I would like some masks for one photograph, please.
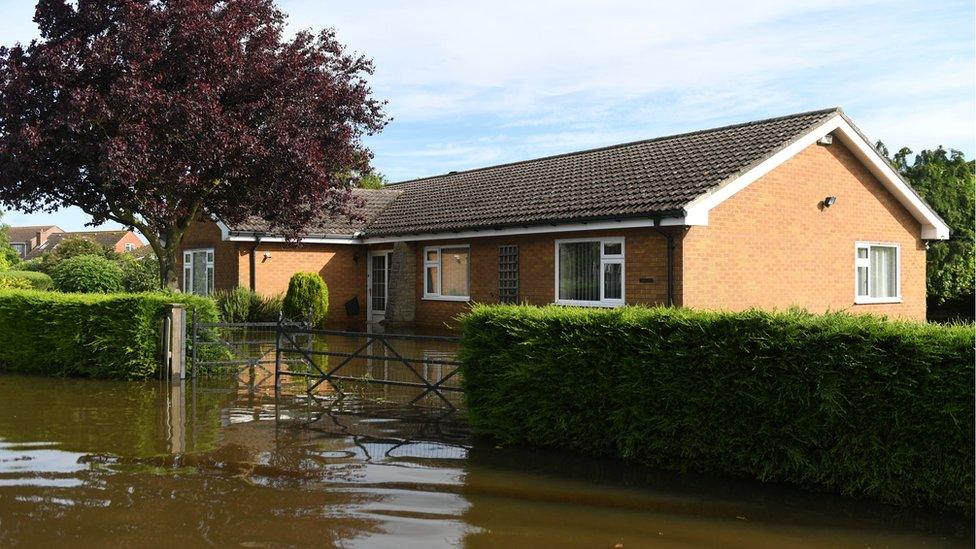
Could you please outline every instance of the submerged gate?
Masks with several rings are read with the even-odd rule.
[[[284,321],[265,323],[201,323],[192,319],[190,327],[190,376],[223,371],[234,373],[253,390],[272,385],[277,392],[288,379],[305,380],[305,389],[309,394],[326,389],[341,397],[363,384],[402,389],[400,396],[414,405],[431,394],[445,406],[453,409],[461,388],[459,384],[459,362],[456,357],[460,339],[450,336],[347,331],[316,328],[307,324]]]

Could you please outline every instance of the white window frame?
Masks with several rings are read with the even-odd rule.
[[[213,295],[216,283],[215,260],[215,252],[214,248],[198,248],[194,249],[187,249],[183,251],[183,293],[194,294],[194,292],[187,286],[193,281],[193,267],[192,254],[203,252],[207,253],[206,268],[213,273],[213,277],[209,278],[214,282],[208,288],[208,296]],[[203,294],[196,294],[194,295],[205,295]]]
[[[901,269],[901,248],[900,243],[867,241],[856,241],[854,248],[854,304],[902,303]],[[871,297],[871,283],[870,260],[872,247],[883,247],[894,248],[896,256],[895,267],[896,297]],[[868,295],[859,295],[858,280],[858,267],[867,267]],[[868,258],[858,258],[859,249],[868,249]]]
[[[136,248],[135,244],[131,243],[125,243],[124,246],[124,251],[126,252],[130,252],[135,250]]]
[[[592,238],[562,239],[555,240],[554,252],[555,256],[554,291],[554,303],[558,305],[602,307],[619,307],[626,304],[626,254],[625,237],[594,237]],[[600,297],[599,301],[575,300],[559,299],[559,248],[561,244],[582,243],[584,242],[600,242],[600,274],[599,278],[600,290]],[[621,271],[621,297],[617,299],[605,299],[605,269],[607,264],[619,264]],[[606,244],[620,244],[621,249],[620,254],[605,254],[605,248]]]
[[[449,301],[464,302],[470,301],[471,283],[471,253],[469,244],[459,244],[455,245],[427,246],[423,248],[423,300]],[[462,296],[449,296],[441,295],[443,272],[442,258],[443,258],[442,250],[447,249],[460,249],[458,248],[468,249],[468,271],[467,275],[468,295]],[[428,268],[436,266],[438,275],[435,280],[436,285],[435,292],[428,292],[427,286]],[[438,254],[435,260],[428,260],[428,252],[435,251]]]

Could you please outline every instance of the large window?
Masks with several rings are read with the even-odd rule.
[[[898,245],[892,244],[878,244],[860,242],[856,243],[855,267],[855,282],[856,286],[855,303],[879,303],[900,301],[900,249]]]
[[[556,303],[572,305],[615,306],[624,304],[624,238],[603,238],[599,239],[556,241]]]
[[[200,249],[198,250],[188,250],[184,252],[183,270],[184,272],[183,287],[184,293],[192,293],[200,295],[211,295],[214,290],[214,249]]]
[[[470,261],[470,249],[466,246],[446,246],[444,247],[424,247],[424,299],[430,299],[460,301],[469,301]]]

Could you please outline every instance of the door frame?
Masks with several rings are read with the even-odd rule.
[[[392,250],[368,251],[366,285],[366,313],[367,321],[372,322],[378,322],[385,319],[385,311],[374,311],[372,308],[372,295],[373,257],[384,256],[386,277],[384,282],[385,290],[385,295],[387,306],[389,301],[389,289],[390,267],[392,254]]]

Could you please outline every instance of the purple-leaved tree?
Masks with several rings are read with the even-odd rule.
[[[74,205],[91,215],[95,224],[110,220],[135,228],[147,238],[161,262],[161,284],[175,288],[179,244],[192,221],[210,217],[236,223],[253,214],[266,218],[284,235],[297,238],[312,215],[345,215],[352,209],[346,174],[367,171],[370,157],[360,138],[382,129],[386,122],[382,103],[373,98],[366,79],[373,71],[371,59],[348,53],[330,30],[284,38],[285,15],[269,0],[39,0],[35,17],[42,38],[25,45],[0,48],[0,202],[23,211],[48,211]]]

